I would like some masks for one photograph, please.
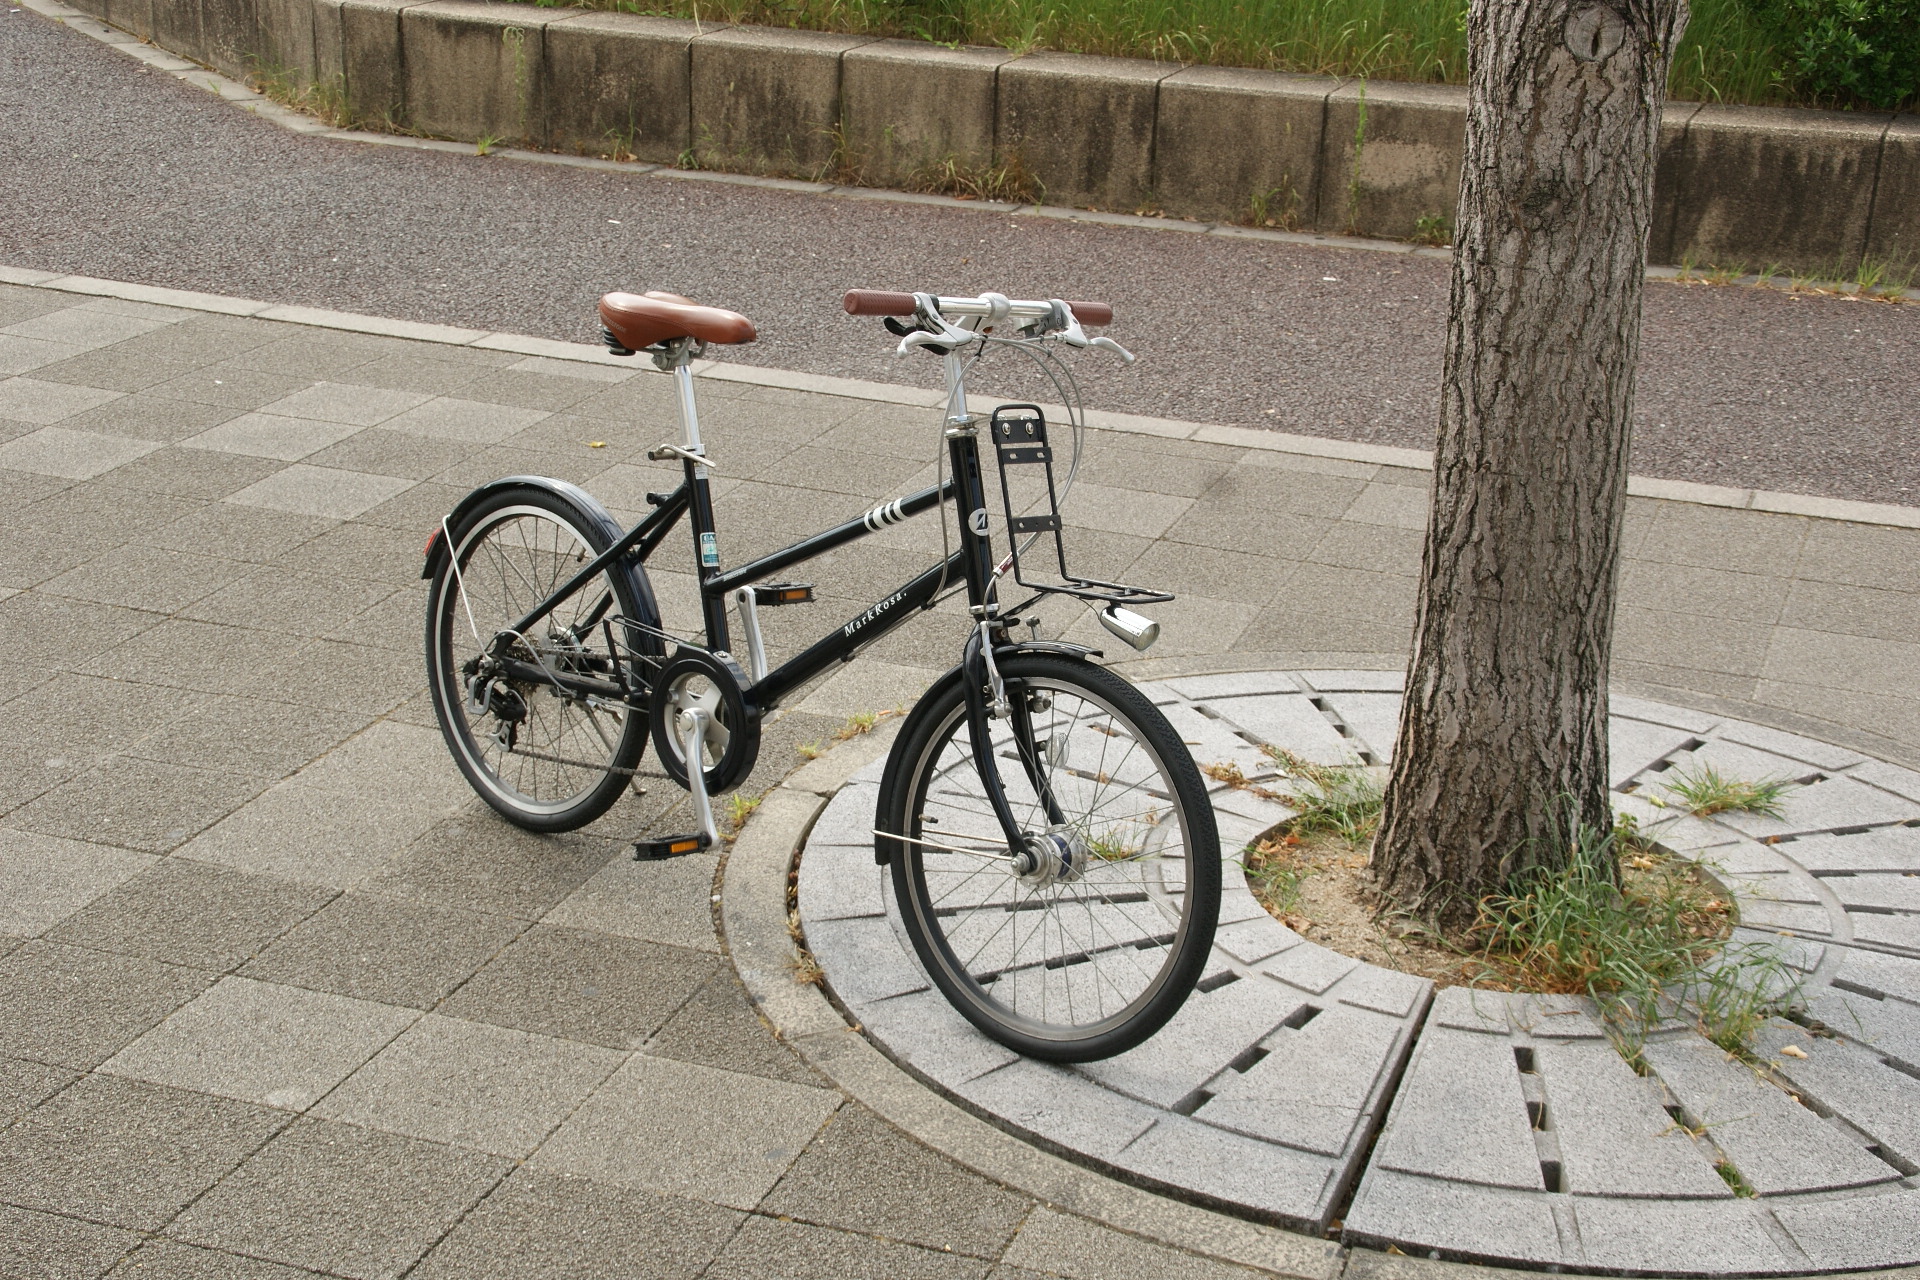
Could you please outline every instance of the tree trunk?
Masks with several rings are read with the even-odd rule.
[[[1683,0],[1472,0],[1469,16],[1470,90],[1433,492],[1409,675],[1373,866],[1389,899],[1452,928],[1472,920],[1475,901],[1529,867],[1565,865],[1573,822],[1608,829],[1607,685],[1655,156],[1670,56],[1687,19]]]

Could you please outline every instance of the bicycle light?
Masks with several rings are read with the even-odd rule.
[[[1145,651],[1157,640],[1160,630],[1159,624],[1151,619],[1127,609],[1114,606],[1100,612],[1099,617],[1101,625],[1110,633],[1139,651]]]

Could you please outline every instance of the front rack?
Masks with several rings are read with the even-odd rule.
[[[1169,593],[1073,575],[1067,568],[1057,490],[1053,473],[1053,457],[1044,412],[1034,404],[1004,404],[995,409],[990,420],[990,433],[999,470],[1004,511],[1010,536],[1013,579],[1029,591],[1070,595],[1110,607],[1154,604],[1174,599]],[[1029,581],[1021,556],[1022,546],[1035,536],[1051,533],[1060,582]],[[1016,481],[1009,468],[1040,468],[1038,478],[1019,481],[1020,495],[1016,498]],[[1016,500],[1023,511],[1030,514],[1016,514]],[[1044,492],[1037,479],[1044,478]]]

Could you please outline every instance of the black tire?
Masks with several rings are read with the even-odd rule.
[[[426,652],[434,710],[455,761],[477,793],[505,818],[528,830],[551,833],[578,829],[607,812],[628,785],[648,738],[645,713],[611,700],[596,705],[564,696],[552,684],[514,682],[491,705],[477,713],[470,704],[466,685],[476,660],[501,630],[510,626],[613,542],[602,520],[560,494],[535,486],[501,490],[464,514],[433,574],[427,609]],[[610,591],[614,601],[607,613],[641,619],[643,594],[627,568],[614,568],[569,598],[547,619],[534,643],[514,646],[520,660],[576,667],[609,680],[621,656],[609,652],[604,628],[594,627],[574,641],[561,633],[590,615]]]
[[[1221,852],[1212,810],[1193,759],[1164,717],[1128,682],[1086,661],[1028,653],[1007,657],[998,664],[1010,704],[1028,708],[1036,765],[1065,822],[1051,825],[1032,777],[1014,750],[1019,716],[990,722],[1001,780],[1023,830],[1050,833],[1079,878],[1052,881],[1008,859],[1004,836],[988,804],[971,748],[960,679],[942,682],[916,709],[895,745],[878,804],[880,830],[907,838],[893,841],[892,875],[900,916],[929,975],[960,1012],[991,1038],[1027,1056],[1061,1062],[1093,1061],[1134,1048],[1177,1012],[1204,970],[1218,918]],[[937,844],[997,851],[998,857],[943,850]]]

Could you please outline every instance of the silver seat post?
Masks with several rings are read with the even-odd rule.
[[[691,339],[683,339],[684,347],[674,365],[673,372],[677,393],[677,405],[682,427],[682,447],[694,455],[703,456],[697,410],[693,375],[690,367],[694,348]],[[698,472],[704,479],[705,469],[699,468]]]

